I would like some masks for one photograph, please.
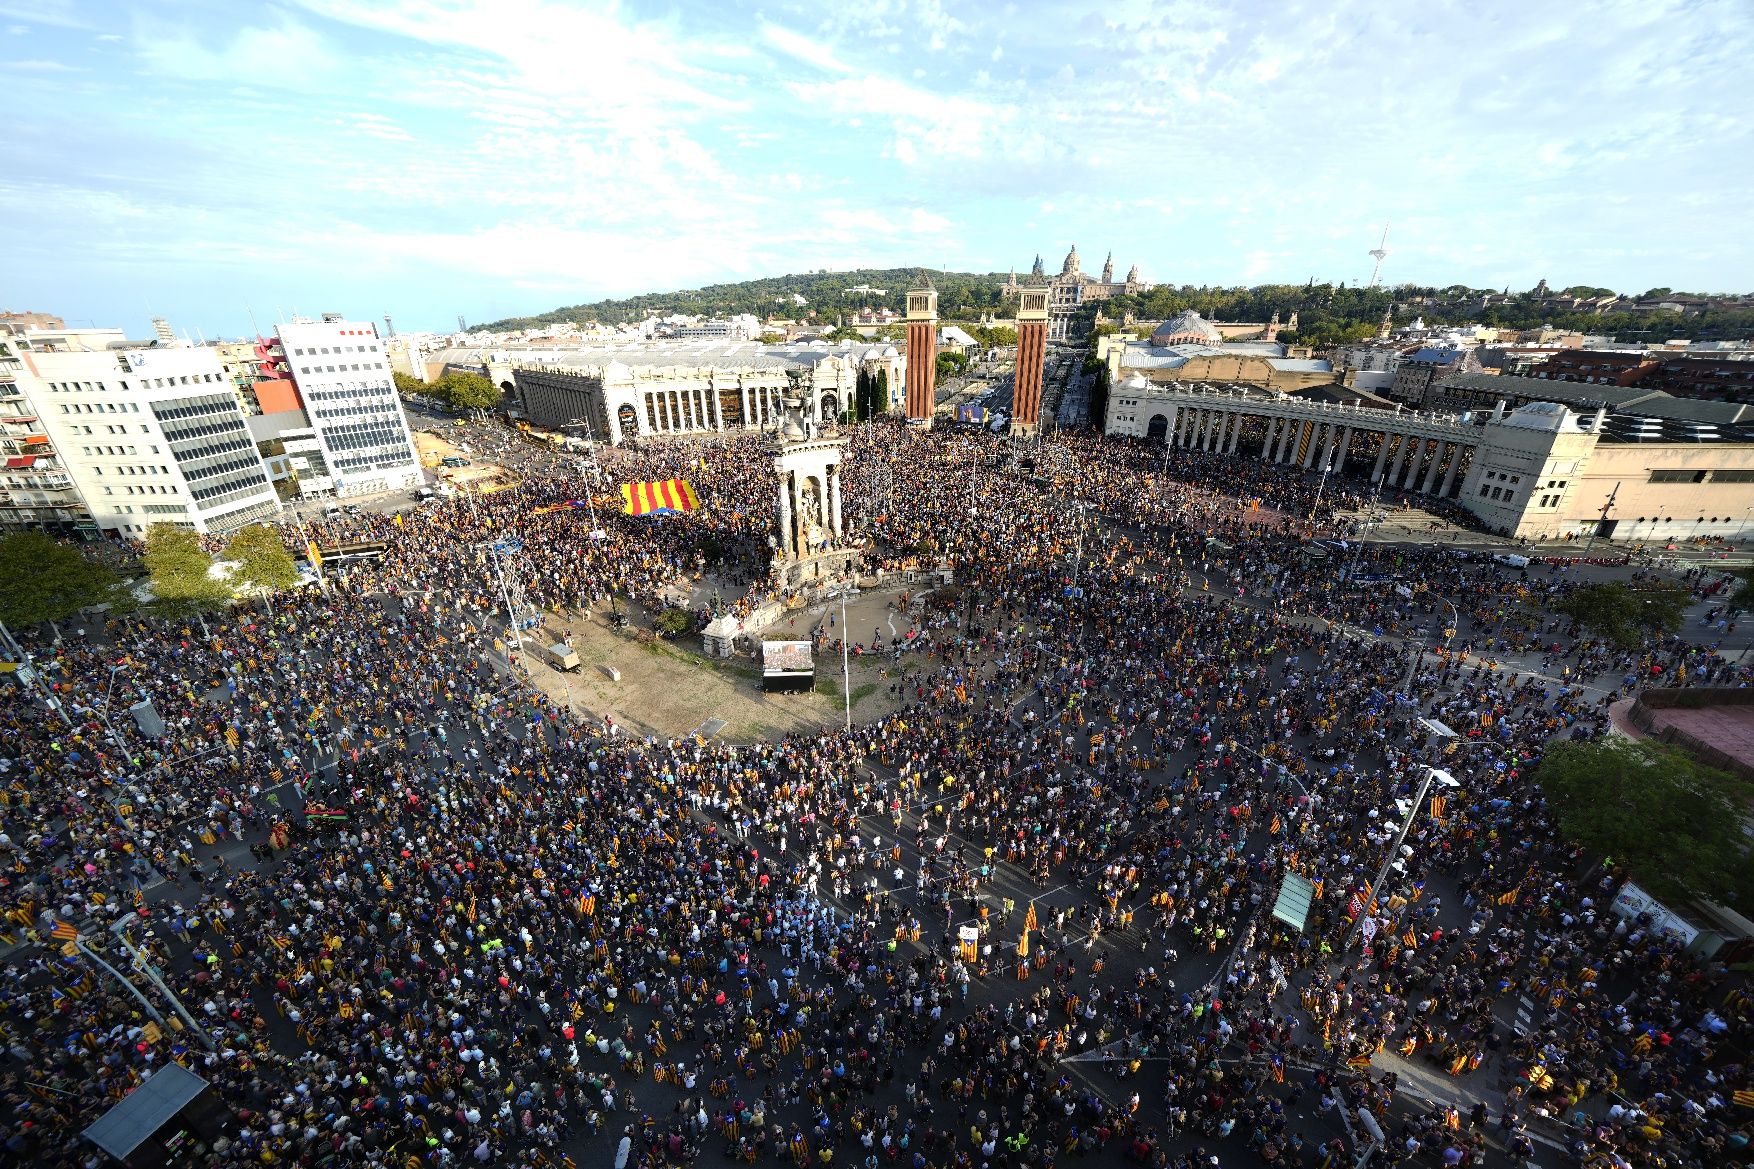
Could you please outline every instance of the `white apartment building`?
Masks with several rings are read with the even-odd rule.
[[[35,338],[17,355],[23,367],[16,384],[44,426],[59,459],[97,529],[117,538],[142,538],[152,523],[169,522],[201,532],[226,531],[278,516],[281,507],[239,410],[231,381],[212,348],[163,348],[111,338],[87,339],[66,335],[55,339]]]
[[[347,321],[336,314],[325,314],[321,322],[297,321],[276,327],[280,345],[323,457],[316,474],[300,474],[300,493],[331,492],[337,496],[377,493],[423,484],[424,474],[394,385],[385,346],[372,323]]]
[[[0,529],[10,530],[39,527],[58,534],[96,535],[96,528],[34,404],[26,396],[20,380],[28,375],[21,354],[24,343],[12,336],[0,335]]]

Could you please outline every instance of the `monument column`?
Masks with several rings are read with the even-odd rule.
[[[937,353],[937,294],[922,271],[916,286],[908,292],[906,300],[906,329],[907,351],[905,417],[909,425],[929,426],[935,410],[935,361]]]
[[[829,468],[830,480],[830,487],[828,504],[830,529],[838,542],[842,535],[841,486],[841,469],[838,463]]]
[[[779,545],[781,553],[789,559],[794,556],[792,535],[793,531],[791,503],[791,473],[782,473],[778,490],[778,511],[780,532]]]
[[[1348,424],[1344,429],[1339,442],[1339,447],[1334,464],[1335,473],[1343,473],[1348,456],[1354,428]]]
[[[1038,429],[1045,368],[1045,347],[1048,319],[1047,288],[1026,287],[1020,292],[1016,320],[1018,338],[1014,380],[1013,407],[1009,430],[1012,435],[1033,435]]]
[[[1387,432],[1383,432],[1380,437],[1379,450],[1370,477],[1372,483],[1378,482],[1382,477],[1386,459],[1390,449],[1390,443],[1393,436]]]
[[[1265,418],[1265,432],[1261,457],[1263,461],[1270,461],[1272,449],[1282,419],[1269,415]]]

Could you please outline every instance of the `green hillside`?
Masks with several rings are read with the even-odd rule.
[[[636,322],[657,313],[685,313],[717,317],[741,313],[809,319],[832,323],[839,313],[886,306],[900,313],[906,292],[922,270],[908,269],[873,269],[795,274],[562,307],[536,316],[510,318],[477,326],[489,330],[507,330],[565,322],[617,324]],[[925,270],[939,294],[940,316],[966,319],[999,308],[999,286],[1008,278],[1006,273],[981,274]],[[882,296],[844,291],[861,285],[885,290]],[[799,307],[791,300],[794,294],[805,296],[807,304]]]
[[[1445,288],[1405,285],[1372,288],[1313,283],[1302,284],[1220,287],[1163,284],[1147,292],[1084,307],[1087,319],[1099,308],[1111,319],[1162,320],[1188,308],[1217,321],[1265,321],[1276,311],[1288,326],[1292,313],[1299,314],[1298,332],[1284,331],[1280,339],[1321,346],[1367,338],[1375,333],[1386,311],[1402,326],[1421,316],[1429,325],[1476,323],[1519,328],[1545,326],[1618,336],[1626,340],[1754,336],[1754,311],[1737,307],[1711,309],[1699,315],[1568,312],[1544,305],[1530,292],[1482,309],[1481,298],[1492,290],[1453,285]],[[841,314],[882,305],[899,312],[920,268],[794,274],[563,307],[541,315],[509,318],[478,327],[490,330],[509,330],[567,322],[634,323],[654,314],[681,313],[720,317],[738,313],[811,320],[831,326]],[[939,314],[944,320],[975,321],[985,312],[1003,320],[1014,306],[1001,304],[999,289],[1008,275],[924,270],[939,293]],[[860,285],[884,290],[882,295],[845,291]],[[795,305],[793,294],[804,296],[806,305]]]

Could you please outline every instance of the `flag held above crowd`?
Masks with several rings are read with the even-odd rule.
[[[690,483],[682,478],[669,480],[622,483],[623,509],[626,515],[638,516],[696,510],[699,506],[699,500]]]

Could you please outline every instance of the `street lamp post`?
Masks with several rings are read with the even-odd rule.
[[[1439,770],[1427,763],[1421,763],[1425,773],[1412,804],[1401,825],[1399,830],[1366,894],[1368,900],[1373,901],[1381,896],[1383,885],[1398,855],[1413,822],[1421,813],[1431,786]],[[1454,740],[1458,734],[1445,724],[1434,719],[1422,718],[1418,723],[1436,740]],[[1367,902],[1353,923],[1341,948],[1342,952],[1349,949],[1361,929],[1370,907]]]
[[[1374,482],[1370,498],[1346,574],[1346,580],[1349,584],[1355,577],[1358,560],[1362,550],[1364,532],[1374,525],[1377,505],[1384,478],[1380,474]]]
[[[83,937],[72,942],[78,952],[109,975],[132,995],[150,1019],[161,1027],[169,1026],[163,1016],[138,987],[106,960],[86,946]]]
[[[116,747],[125,767],[131,755],[118,733],[110,717],[109,711],[115,679],[118,672],[127,668],[127,662],[114,664],[109,667],[109,675],[102,706],[98,710],[99,716],[105,727],[111,742]]]
[[[1327,478],[1334,469],[1334,464],[1331,460],[1327,465],[1323,467],[1318,485],[1318,490],[1312,503],[1307,522],[1313,524],[1319,507]]]
[[[506,644],[508,661],[515,667],[521,665],[520,654],[522,638],[517,615],[514,611],[507,585],[502,557],[505,553],[516,550],[506,540],[487,540],[486,545],[492,556],[506,618]]]
[[[139,919],[137,914],[131,912],[111,924],[110,930],[118,942],[129,955],[135,969],[144,975],[148,980],[165,998],[181,1021],[210,1051],[217,1050],[217,1044],[207,1032],[186,1009],[176,994],[165,984],[159,971],[145,953],[126,936],[125,929]]]
[[[1451,610],[1451,621],[1445,631],[1444,644],[1445,658],[1452,639],[1459,628],[1459,611],[1456,605],[1446,598],[1437,598]],[[1418,667],[1422,662],[1423,643],[1416,645],[1416,651],[1409,668],[1409,672],[1402,689],[1403,693],[1407,695],[1409,702],[1413,700],[1412,686]]]
[[[845,729],[851,730],[851,718],[849,636],[849,628],[847,622],[846,604],[849,595],[854,596],[860,595],[858,589],[843,589],[839,598],[841,621],[841,633],[843,664],[843,696],[845,704]]]
[[[25,681],[38,690],[46,704],[60,716],[69,728],[75,727],[73,721],[62,703],[44,681],[31,656],[16,639],[4,623],[0,621],[0,642],[4,642],[16,663],[26,675]]]

